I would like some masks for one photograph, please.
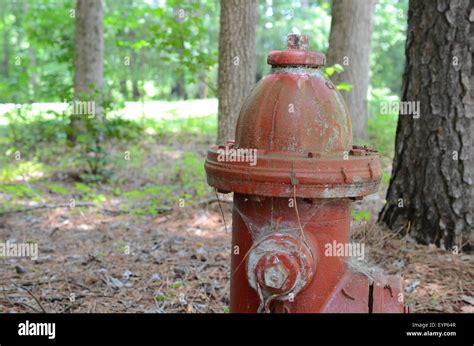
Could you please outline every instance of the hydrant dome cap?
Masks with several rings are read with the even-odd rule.
[[[267,60],[267,64],[274,66],[280,66],[303,65],[307,66],[314,67],[324,66],[326,58],[324,54],[317,52],[313,52],[301,50],[294,50],[290,50],[282,51],[273,51],[269,53]]]
[[[267,60],[267,64],[274,66],[287,66],[302,65],[310,67],[317,67],[325,65],[325,55],[321,53],[309,51],[309,38],[307,35],[291,34],[287,36],[287,51],[273,51],[269,53]]]

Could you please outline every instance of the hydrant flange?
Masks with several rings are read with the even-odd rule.
[[[353,146],[351,150],[337,154],[312,154],[267,152],[263,150],[257,150],[256,154],[258,159],[256,166],[250,166],[245,162],[234,162],[219,159],[223,150],[229,152],[238,148],[231,142],[226,145],[213,147],[208,152],[205,168],[206,168],[208,184],[215,187],[221,192],[235,192],[254,195],[288,197],[296,196],[307,198],[327,198],[360,197],[377,192],[382,172],[378,152],[365,147]]]

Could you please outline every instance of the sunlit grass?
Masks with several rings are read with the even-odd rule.
[[[12,162],[2,162],[0,165],[0,183],[8,183],[21,181],[26,180],[31,180],[38,179],[42,178],[49,173],[50,169],[46,164],[40,162],[30,161],[26,161],[22,162],[18,161]]]

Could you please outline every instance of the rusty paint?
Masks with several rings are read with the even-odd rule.
[[[308,36],[289,35],[287,50],[270,52],[267,62],[272,66],[271,73],[257,84],[242,107],[237,124],[235,140],[210,148],[205,165],[208,184],[221,191],[234,192],[230,302],[230,312],[286,312],[301,313],[324,312],[409,312],[398,299],[402,289],[400,278],[383,276],[352,266],[347,258],[325,255],[325,245],[332,242],[349,244],[351,202],[377,191],[382,174],[380,158],[376,150],[363,146],[352,145],[352,134],[350,118],[344,100],[333,84],[322,75],[321,68],[325,62],[324,54],[308,51]],[[253,166],[246,162],[228,162],[218,160],[218,149],[257,149],[257,163]]]

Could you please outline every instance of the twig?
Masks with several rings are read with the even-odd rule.
[[[14,305],[18,305],[29,308],[35,312],[39,312],[38,311],[37,309],[33,307],[28,304],[20,302],[11,301],[9,297],[6,294],[5,286],[3,284],[2,286],[2,290],[6,301],[10,304],[14,306]]]
[[[10,299],[6,299],[6,302],[11,305],[14,306],[16,305],[29,308],[30,309],[34,312],[36,313],[40,313],[39,312],[37,309],[30,305],[26,303],[21,302],[11,301]]]
[[[19,288],[25,290],[36,302],[41,309],[43,313],[47,313],[47,312],[42,305],[38,298],[27,288],[23,286],[22,286],[14,283],[12,284]]]
[[[198,205],[203,206],[209,205],[215,203],[215,202],[224,203],[232,204],[233,202],[232,200],[228,200],[216,198],[208,198],[210,199],[203,200],[199,202],[198,201]]]
[[[218,201],[219,208],[222,216],[225,228],[226,233],[228,233],[227,226],[223,210],[221,205],[220,202],[217,191],[217,189],[214,189],[217,201]]]
[[[293,194],[294,198],[295,208],[297,219],[301,233],[301,235],[305,244],[308,245],[305,237],[302,225],[300,219],[297,205],[296,192],[296,185],[293,185]]]

